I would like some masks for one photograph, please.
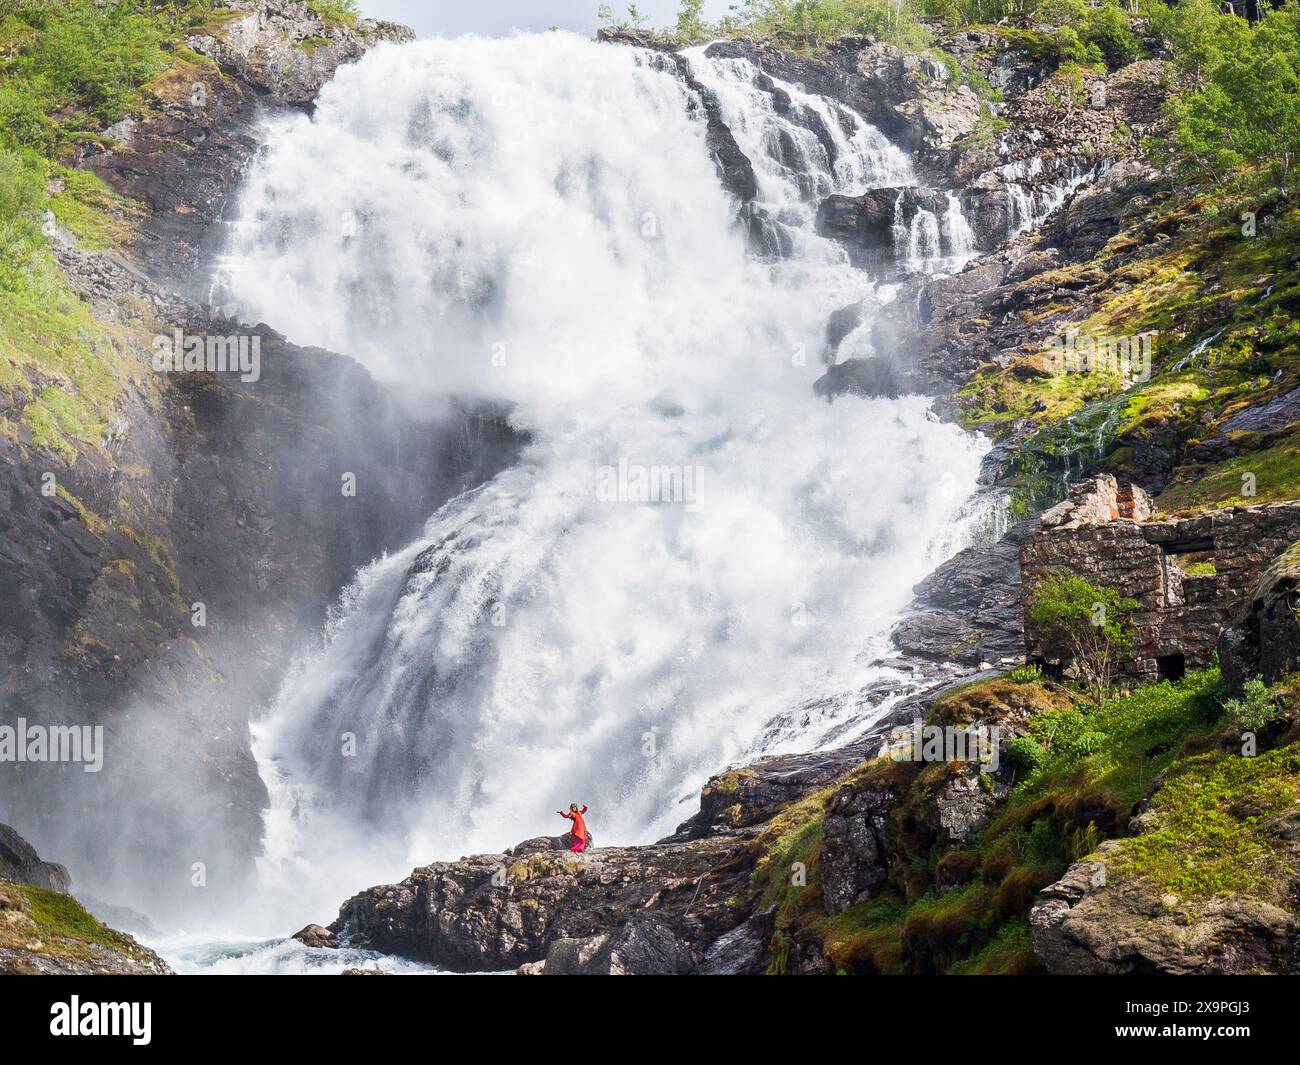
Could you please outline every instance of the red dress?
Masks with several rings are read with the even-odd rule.
[[[581,853],[585,848],[589,836],[583,816],[588,809],[585,804],[579,812],[561,812],[561,816],[574,822],[571,832],[575,840],[574,845],[570,848],[572,853]]]

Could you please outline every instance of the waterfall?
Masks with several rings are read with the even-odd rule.
[[[323,905],[421,862],[491,849],[564,828],[553,810],[583,801],[598,843],[655,839],[691,813],[706,774],[756,752],[756,738],[792,707],[822,691],[865,683],[874,674],[859,652],[882,643],[916,582],[959,542],[985,444],[935,417],[923,397],[817,402],[811,389],[828,314],[868,293],[872,286],[811,229],[811,203],[824,192],[898,183],[907,159],[843,106],[782,86],[800,113],[819,117],[832,146],[777,111],[748,64],[689,56],[699,79],[713,90],[759,177],[760,193],[799,237],[790,259],[762,263],[749,255],[705,142],[705,126],[686,86],[652,53],[552,33],[503,39],[432,40],[377,50],[337,73],[311,114],[275,119],[243,194],[215,289],[247,321],[269,321],[296,341],[348,352],[413,403],[448,389],[506,399],[533,440],[520,465],[438,510],[415,542],[361,570],[254,728],[255,752],[271,793],[263,880],[301,918],[307,891]],[[335,503],[342,523],[364,506],[365,486]],[[814,742],[792,722],[782,742]]]
[[[944,216],[944,229],[948,247],[948,255],[958,269],[976,255],[976,249],[974,232],[965,218],[960,201],[956,195],[950,192],[946,194],[947,202],[947,210]]]
[[[1094,181],[1105,168],[1105,164],[1085,168],[1075,164],[1069,165],[1063,176],[1054,181],[1043,183],[1034,180],[1042,176],[1044,169],[1042,156],[1036,155],[999,166],[998,171],[1004,179],[1007,198],[1008,236],[1013,237],[1038,227],[1068,200],[1082,185]],[[1026,187],[1026,182],[1035,182]]]
[[[910,158],[859,115],[835,101],[808,93],[800,86],[762,72],[744,58],[710,58],[703,46],[684,51],[695,78],[716,96],[724,120],[741,149],[753,163],[758,186],[758,204],[772,224],[781,228],[785,239],[784,253],[805,259],[824,257],[843,260],[841,249],[814,236],[812,224],[819,201],[834,192],[854,196],[873,188],[912,184],[915,180]]]

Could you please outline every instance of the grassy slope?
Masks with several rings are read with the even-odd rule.
[[[72,896],[29,885],[0,881],[0,948],[15,949],[71,960],[86,960],[94,957],[96,948],[105,948],[139,960],[146,956],[134,939],[108,927],[90,914]]]
[[[1261,219],[1257,236],[1244,237],[1235,213],[1202,199],[1172,198],[1133,228],[1117,235],[1096,259],[1055,271],[1053,282],[1085,292],[1085,298],[1050,310],[1071,315],[1067,326],[1085,336],[1133,336],[1153,329],[1157,334],[1151,379],[1124,390],[1117,376],[1102,373],[1051,375],[1041,372],[1041,353],[1027,350],[1006,368],[985,367],[964,387],[958,401],[964,423],[999,437],[1015,423],[1029,423],[1039,430],[1019,454],[1017,488],[1032,505],[1050,501],[1061,465],[1131,474],[1136,450],[1154,440],[1181,457],[1188,446],[1213,436],[1234,413],[1300,387],[1300,323],[1300,267],[1293,252],[1300,237],[1300,209],[1283,204]],[[1271,434],[1229,432],[1228,454],[1211,463],[1180,465],[1158,503],[1167,513],[1300,497],[1300,424]],[[1254,473],[1255,496],[1244,497],[1242,473]],[[1193,357],[1198,341],[1213,340]]]
[[[833,917],[824,913],[820,866],[822,828],[828,803],[844,781],[785,810],[758,840],[762,855],[754,879],[761,906],[777,907],[774,973],[788,970],[790,947],[796,941],[814,942],[837,969],[852,973],[1012,973],[1037,971],[1026,920],[1034,895],[1105,839],[1123,837],[1134,808],[1163,772],[1166,778],[1153,802],[1162,819],[1157,832],[1128,839],[1111,866],[1112,877],[1141,876],[1159,893],[1173,892],[1192,904],[1222,891],[1272,897],[1282,875],[1299,872],[1282,866],[1275,840],[1264,828],[1270,818],[1300,797],[1300,736],[1285,736],[1280,747],[1247,759],[1223,743],[1222,678],[1211,668],[1178,682],[1148,686],[1099,707],[1044,681],[993,680],[963,689],[935,708],[940,723],[963,723],[1007,705],[1010,684],[1022,688],[1018,702],[1034,709],[1028,733],[1037,749],[1037,764],[1025,771],[980,835],[963,847],[941,846],[921,822],[935,784],[948,769],[879,760],[860,767],[846,782],[893,783],[903,790],[889,817],[887,837],[896,860],[882,894]],[[791,883],[789,870],[798,861],[807,869],[805,887]],[[1277,693],[1294,706],[1294,686],[1283,685]],[[952,887],[942,894],[935,886],[939,873]]]
[[[210,0],[176,5],[157,15],[147,3],[125,2],[102,6],[86,0],[56,6],[37,2],[19,4],[0,20],[0,176],[0,433],[74,462],[79,448],[100,448],[122,387],[142,374],[125,326],[96,317],[76,296],[56,264],[41,227],[48,210],[88,251],[119,248],[140,215],[140,207],[117,196],[93,175],[69,167],[78,144],[100,138],[107,127],[125,115],[147,110],[147,87],[175,67],[196,61],[178,42],[188,29],[205,25],[215,17]]]

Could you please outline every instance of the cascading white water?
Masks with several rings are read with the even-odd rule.
[[[958,270],[976,254],[976,244],[974,232],[965,217],[959,198],[951,192],[946,195],[947,209],[944,215],[944,228],[949,258]]]
[[[918,208],[908,221],[904,210],[909,190],[901,189],[895,199],[892,227],[892,240],[897,259],[907,271],[925,273],[954,272],[960,269],[976,255],[974,234],[964,215],[959,198],[951,192],[946,194],[946,208],[941,218],[929,209]]]
[[[1053,182],[1026,184],[1040,178],[1044,168],[1042,155],[1033,156],[1002,165],[997,169],[1005,181],[1008,216],[1008,236],[1013,237],[1037,227],[1056,211],[1083,185],[1094,180],[1103,169],[1104,165],[1085,168],[1071,163],[1064,177]]]
[[[360,571],[316,646],[306,649],[255,731],[255,749],[272,794],[259,914],[272,923],[318,917],[350,892],[425,863],[563,830],[555,809],[584,801],[598,842],[653,839],[690,814],[704,776],[749,753],[768,723],[810,696],[871,679],[858,654],[879,647],[920,576],[963,543],[963,514],[985,445],[932,415],[922,397],[817,402],[811,389],[827,316],[870,288],[836,248],[812,234],[806,211],[795,257],[769,265],[749,258],[683,85],[655,55],[557,33],[500,40],[460,39],[381,48],[336,75],[312,115],[277,120],[248,185],[216,289],[248,321],[268,320],[295,340],[348,352],[408,397],[455,389],[515,401],[514,421],[534,435],[521,465],[434,513],[419,540]],[[698,76],[717,91],[742,148],[753,156],[764,199],[794,207],[808,200],[801,183],[829,192],[896,183],[900,156],[859,118],[833,114],[841,139],[834,164],[806,143],[799,174],[788,166],[777,113],[743,68],[692,57]],[[635,475],[652,467],[677,475],[676,501],[641,502]],[[365,500],[364,483],[356,500],[338,499],[340,522]],[[792,726],[782,742],[811,739]]]

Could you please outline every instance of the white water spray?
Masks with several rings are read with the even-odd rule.
[[[681,82],[652,54],[555,33],[502,40],[431,41],[378,50],[336,75],[312,116],[279,121],[248,184],[217,288],[245,319],[271,321],[295,340],[349,352],[410,398],[453,388],[515,401],[515,421],[535,438],[521,465],[436,512],[418,541],[360,571],[316,646],[305,651],[255,731],[255,749],[272,793],[263,870],[268,896],[261,912],[301,924],[360,887],[404,874],[413,864],[501,847],[565,827],[552,811],[582,801],[598,843],[654,839],[691,814],[704,776],[746,755],[769,723],[808,697],[871,679],[855,655],[881,642],[919,578],[962,541],[961,513],[974,485],[983,445],[930,414],[926,399],[816,401],[811,389],[827,316],[869,288],[836,247],[811,233],[811,196],[897,182],[901,156],[862,120],[811,97],[840,137],[834,162],[806,143],[794,168],[769,96],[754,93],[749,71],[691,57],[699,77],[715,87],[760,180],[761,197],[785,205],[802,238],[792,259],[771,265],[750,259]],[[697,472],[691,506],[602,495],[602,468]]]

